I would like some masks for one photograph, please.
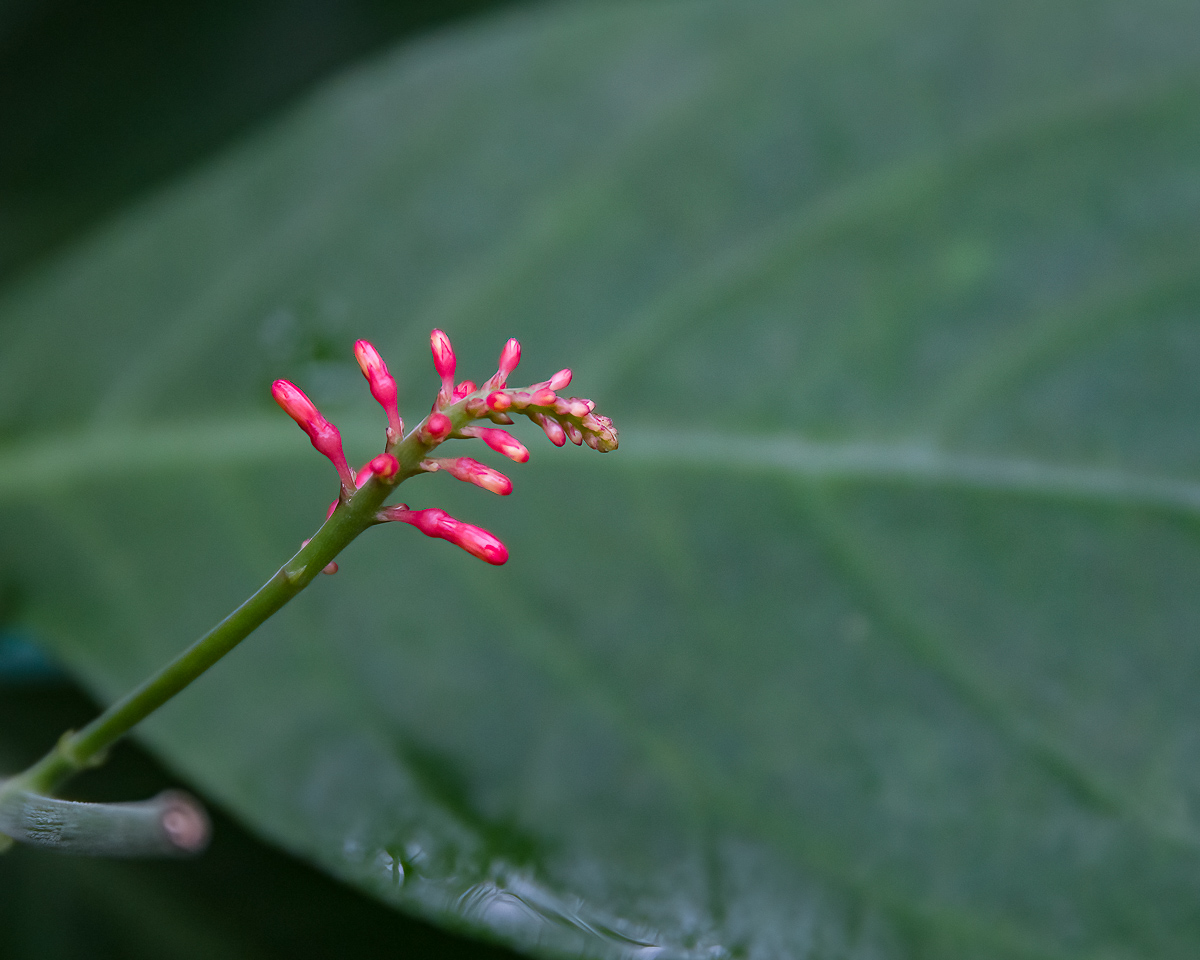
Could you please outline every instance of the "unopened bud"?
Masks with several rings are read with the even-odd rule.
[[[565,433],[561,425],[555,420],[545,415],[538,413],[530,414],[530,419],[537,423],[542,427],[547,436],[553,444],[560,447],[564,445],[566,441]]]
[[[418,438],[423,444],[428,445],[439,443],[447,438],[453,429],[453,425],[450,418],[440,413],[432,413],[421,427],[418,433]]]
[[[495,376],[496,386],[502,387],[506,386],[507,378],[517,366],[520,360],[521,350],[519,342],[514,338],[510,338],[505,345],[500,356],[498,372]]]
[[[339,568],[338,564],[332,561],[323,568],[322,573],[328,575],[332,575],[337,573]]]
[[[488,409],[498,412],[502,412],[508,409],[512,406],[512,401],[506,393],[502,391],[495,391],[486,397],[486,404]]]
[[[395,457],[387,453],[378,455],[366,464],[356,475],[356,487],[362,488],[372,476],[377,476],[386,481],[395,476],[399,469],[399,464]]]
[[[468,401],[465,407],[466,412],[473,417],[480,417],[486,415],[487,411],[486,401],[482,398],[476,397]]]
[[[583,434],[577,425],[570,421],[563,421],[561,425],[570,441],[577,446],[582,444]]]
[[[551,390],[558,391],[564,389],[571,381],[573,375],[570,368],[564,368],[554,374],[546,384]]]
[[[464,380],[455,387],[452,396],[452,401],[456,401],[461,399],[476,391],[478,388],[474,382],[469,380]]]
[[[530,404],[535,406],[552,407],[557,399],[556,393],[548,387],[543,387],[534,392],[530,400]]]
[[[610,452],[618,448],[618,435],[609,418],[593,414],[589,414],[583,421],[584,437],[588,445],[600,452]],[[593,437],[597,441],[593,444],[589,439]]]
[[[298,387],[286,380],[276,380],[272,386],[272,395],[285,412],[307,433],[313,446],[333,463],[343,486],[353,490],[354,480],[344,455],[340,432],[322,416],[313,403]]]
[[[402,506],[385,508],[379,515],[380,519],[409,523],[428,536],[447,540],[488,563],[500,565],[508,560],[508,551],[500,540],[485,530],[457,520],[438,508],[432,508],[412,511]]]
[[[403,426],[399,414],[397,403],[397,386],[380,354],[370,342],[365,340],[357,340],[354,347],[354,354],[364,375],[368,382],[371,394],[383,407],[388,417],[388,439],[393,442],[399,439],[403,431]]]
[[[448,402],[454,391],[454,376],[456,365],[456,357],[448,336],[445,332],[439,329],[434,329],[431,333],[431,348],[436,372],[442,380],[442,387],[438,398]]]
[[[529,453],[523,444],[506,431],[501,429],[475,426],[470,426],[461,431],[463,436],[480,438],[492,449],[514,461],[522,463],[529,459]]]
[[[324,423],[325,419],[316,407],[302,391],[289,381],[281,379],[274,382],[271,388],[272,396],[285,412],[307,433],[311,435],[311,431]]]
[[[507,496],[512,492],[512,483],[508,477],[496,470],[471,458],[462,457],[435,460],[439,467],[461,481],[469,482],[498,495]]]

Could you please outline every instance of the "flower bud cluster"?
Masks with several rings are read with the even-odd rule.
[[[618,437],[610,419],[596,413],[592,400],[559,395],[571,382],[572,370],[564,368],[547,380],[522,388],[508,388],[508,380],[520,361],[520,343],[510,338],[501,352],[498,369],[481,387],[468,379],[455,384],[456,356],[448,336],[436,328],[431,335],[431,348],[435,369],[441,382],[431,413],[405,438],[397,401],[397,386],[377,348],[364,339],[356,342],[353,351],[375,400],[383,406],[388,419],[385,450],[354,473],[347,464],[339,431],[327,421],[299,388],[282,379],[272,385],[272,396],[309,436],[314,447],[331,460],[337,470],[341,486],[340,497],[331,504],[326,520],[332,518],[341,504],[348,503],[373,480],[389,491],[408,477],[425,472],[442,472],[502,496],[512,493],[512,482],[502,473],[469,457],[430,457],[432,450],[449,439],[476,439],[518,464],[529,460],[529,451],[520,441],[498,426],[479,426],[472,421],[487,420],[502,427],[513,423],[513,414],[524,415],[540,426],[554,445],[563,446],[568,440],[604,453],[617,449]],[[449,516],[440,509],[411,510],[401,505],[379,509],[374,520],[407,522],[429,536],[447,540],[488,563],[503,564],[508,558],[507,548],[490,533]],[[332,562],[326,572],[337,571]]]
[[[568,386],[572,378],[572,370],[564,368],[548,380],[520,390],[498,389],[490,391],[480,404],[476,399],[467,404],[469,412],[492,417],[503,416],[511,423],[511,413],[523,414],[539,425],[555,446],[563,446],[568,439],[576,445],[584,444],[600,452],[610,452],[618,447],[618,436],[610,418],[595,413],[594,401],[581,398],[560,396],[558,392]]]

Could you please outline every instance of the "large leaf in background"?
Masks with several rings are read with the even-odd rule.
[[[154,0],[0,0],[0,129],[5,133],[0,158],[0,281],[144,190],[189,166],[313,85],[316,79],[401,37],[443,21],[498,5],[502,0],[307,0],[303,3],[281,3],[276,0],[178,0],[166,6]]]
[[[380,943],[403,941],[412,955],[464,960],[513,960],[510,953],[454,936],[398,914],[252,838],[216,810],[209,811],[215,818],[214,841],[201,859],[178,862],[105,860],[55,856],[35,848],[16,847],[0,861],[0,956],[12,960],[320,960],[377,955]],[[85,723],[96,708],[69,685],[53,682],[12,685],[0,680],[0,769],[12,770],[33,762],[65,727]],[[151,795],[176,783],[133,745],[122,743],[102,770],[71,785],[79,799],[108,800]]]
[[[103,696],[116,695],[221,616],[315,528],[334,486],[331,472],[267,397],[271,377],[296,378],[347,428],[353,460],[375,450],[383,427],[349,358],[352,337],[373,337],[400,376],[409,412],[422,410],[434,385],[424,337],[437,324],[456,337],[464,374],[488,375],[505,336],[522,337],[531,379],[567,364],[623,429],[622,449],[609,457],[539,445],[508,501],[433,476],[405,488],[410,505],[438,504],[503,536],[514,558],[497,570],[406,529],[377,528],[347,550],[341,565],[144,728],[145,740],[264,834],[404,908],[545,954],[796,957],[1194,957],[1200,946],[1200,705],[1200,429],[1200,80],[1195,69],[1200,7],[1185,2],[856,3],[663,3],[579,8],[519,16],[426,42],[346,78],[261,135],[7,291],[0,376],[3,573],[44,639]]]

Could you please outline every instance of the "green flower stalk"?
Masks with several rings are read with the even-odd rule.
[[[359,339],[353,350],[371,392],[387,414],[384,450],[355,472],[346,461],[340,433],[297,386],[283,379],[272,384],[272,396],[306,433],[315,449],[331,461],[339,478],[339,493],[319,530],[261,588],[178,657],[109,708],[80,731],[68,731],[44,757],[22,773],[0,783],[0,843],[16,840],[83,854],[111,856],[152,856],[196,853],[208,843],[208,821],[197,802],[176,790],[139,804],[85,804],[56,799],[53,795],[76,773],[101,763],[114,742],[196,679],[307,586],[319,572],[337,573],[336,555],[369,527],[395,520],[409,525],[432,537],[443,539],[494,566],[507,562],[508,550],[495,535],[435,508],[419,510],[384,503],[401,483],[420,474],[442,472],[502,496],[512,492],[509,477],[468,457],[433,457],[434,450],[447,441],[476,439],[517,463],[529,460],[529,450],[503,428],[521,414],[538,424],[557,447],[570,441],[605,453],[617,449],[618,437],[611,420],[596,413],[592,400],[560,396],[573,377],[565,368],[547,380],[521,388],[509,388],[508,379],[520,361],[520,343],[510,338],[501,352],[498,369],[481,387],[468,379],[455,384],[456,357],[448,335],[436,329],[430,334],[434,365],[441,383],[430,413],[406,435],[398,409],[396,383],[374,345]]]

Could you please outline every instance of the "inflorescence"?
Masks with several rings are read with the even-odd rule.
[[[520,361],[520,344],[511,338],[501,352],[497,372],[480,386],[468,379],[455,384],[456,357],[448,336],[437,328],[431,332],[432,359],[441,384],[430,413],[406,437],[398,408],[396,383],[376,348],[366,340],[357,341],[353,351],[374,398],[384,407],[388,420],[385,449],[356,472],[350,469],[343,451],[340,433],[295,384],[280,379],[271,386],[274,398],[308,435],[314,447],[335,465],[341,485],[339,497],[331,504],[326,519],[374,479],[389,491],[413,475],[440,471],[499,495],[511,494],[512,482],[502,473],[469,457],[430,457],[432,451],[448,439],[479,439],[492,449],[519,463],[530,459],[526,447],[502,427],[513,423],[512,414],[524,415],[539,425],[556,447],[570,441],[605,453],[617,449],[618,435],[610,419],[595,413],[592,400],[559,396],[572,379],[571,369],[560,370],[547,380],[520,388],[508,388],[507,380]],[[403,504],[379,508],[374,522],[400,521],[412,525],[428,536],[445,539],[488,563],[503,564],[509,558],[506,546],[490,532],[456,519],[437,508],[413,510]],[[477,420],[486,420],[499,426],[475,425]],[[336,564],[330,563],[325,572],[336,572]]]

